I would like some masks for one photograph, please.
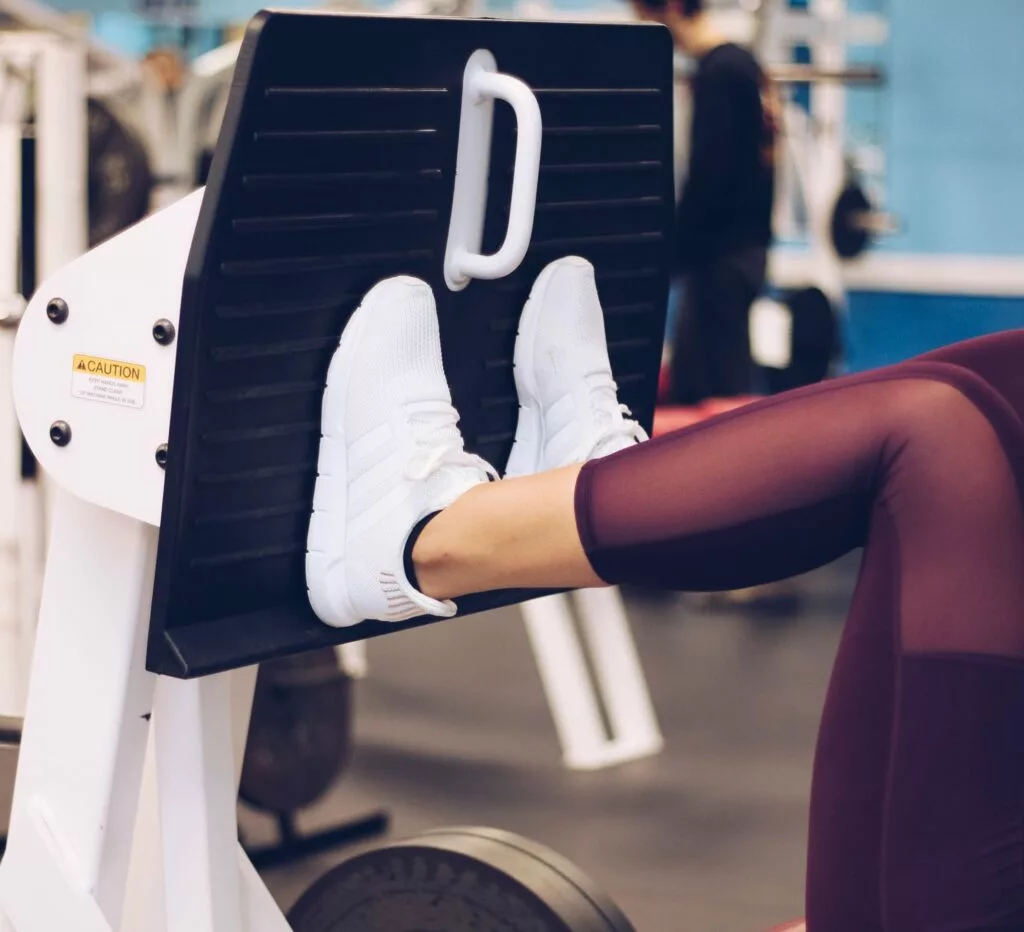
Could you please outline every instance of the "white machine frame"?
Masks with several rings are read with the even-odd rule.
[[[145,287],[152,312],[177,322],[184,265],[202,196],[198,192],[64,267],[39,290],[20,326],[14,369],[15,401],[25,434],[54,483],[53,519],[7,848],[0,866],[0,927],[6,932],[50,932],[58,928],[159,932],[285,932],[289,927],[238,843],[236,815],[237,785],[255,678],[254,668],[188,682],[159,679],[144,668],[163,476],[152,455],[152,432],[166,435],[174,357],[149,336],[150,322],[138,328],[137,294]],[[126,432],[123,409],[72,399],[67,391],[67,347],[77,345],[85,353],[98,338],[115,355],[144,361],[150,397],[142,420]],[[48,441],[45,414],[55,405],[74,411],[69,417],[81,432],[74,444],[62,450]],[[59,292],[71,309],[67,323],[56,327],[45,318],[47,295]],[[120,482],[104,474],[102,447],[127,465]],[[120,284],[97,290],[96,280]],[[80,769],[70,779],[68,760]]]
[[[29,88],[34,91],[37,175],[36,180],[36,243],[37,271],[41,281],[84,252],[87,244],[86,152],[86,49],[80,41],[50,32],[0,32],[0,452],[0,702],[0,715],[22,717],[41,586],[45,533],[42,482],[22,480],[20,435],[9,388],[15,333],[24,306],[18,290],[18,262],[21,232],[21,143]]]
[[[617,591],[576,596],[581,625],[575,625],[568,596],[552,596],[523,607],[523,615],[567,768],[596,770],[660,752],[664,742],[621,598]],[[58,16],[35,4],[17,0],[16,13],[47,26],[48,31],[0,35],[0,59],[17,63],[22,75],[38,85],[39,191],[38,264],[41,281],[86,250],[87,222],[85,189],[87,146],[84,103],[91,80],[88,69],[98,54],[107,71],[103,88],[126,87],[141,77],[116,57],[91,47]],[[23,717],[39,605],[45,544],[42,484],[21,480],[19,434],[10,394],[0,389],[0,436],[9,439],[0,469],[0,693],[0,714]],[[23,112],[9,92],[16,87],[0,78],[0,98],[8,104],[0,115],[0,191],[8,192],[0,218],[0,296],[10,295],[10,324],[20,317],[22,303],[17,293],[17,263],[20,220],[20,146]],[[186,178],[198,149],[199,116],[205,97],[229,81],[239,46],[235,42],[197,60],[176,110],[177,145],[167,150],[165,168],[172,177]],[[365,643],[338,646],[339,661],[348,674],[360,678],[368,672]],[[13,352],[14,328],[0,328],[0,372],[6,385]],[[188,192],[183,188],[161,191],[165,203]],[[143,121],[152,128],[156,113]]]
[[[145,670],[144,656],[155,555],[156,528],[60,491],[56,495],[53,534],[7,851],[0,865],[0,912],[12,932],[48,932],[60,928],[99,932],[122,929],[176,932],[286,932],[290,927],[238,843],[235,809],[240,756],[254,677],[251,670],[190,681],[159,679]],[[158,793],[141,791],[148,746]],[[147,830],[137,832],[138,843],[130,845],[137,816]],[[77,779],[68,779],[68,760],[78,763]],[[126,899],[132,866],[131,897]]]
[[[285,932],[289,925],[238,842],[235,814],[240,767],[255,681],[253,668],[189,681],[157,678],[145,665],[164,477],[154,453],[168,434],[175,353],[152,338],[152,320],[178,321],[186,262],[204,194],[198,190],[49,275],[20,323],[13,372],[15,406],[26,438],[57,489],[7,848],[0,866],[0,926],[6,932],[47,932],[66,927],[85,932]],[[598,685],[607,697],[606,710],[615,734],[609,742],[602,732],[599,702],[577,685],[593,689],[574,628],[559,597],[537,601],[526,610],[532,639],[570,765],[592,767],[650,752],[662,743],[617,593],[579,593]],[[146,371],[143,402],[105,405],[69,388],[68,364],[78,354],[133,361]],[[48,320],[46,305],[59,295],[70,310],[65,319]],[[535,185],[513,183],[513,191],[525,192],[531,226]],[[54,436],[53,425],[66,417],[68,425]],[[68,761],[80,769],[69,779]]]

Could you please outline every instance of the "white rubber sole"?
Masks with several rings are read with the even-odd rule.
[[[541,470],[545,438],[543,407],[538,399],[534,376],[534,347],[546,290],[554,275],[568,261],[564,259],[549,264],[537,278],[521,314],[514,353],[514,375],[520,406],[514,443],[504,474],[507,479],[534,474]]]
[[[369,306],[372,302],[364,301],[349,319],[329,367],[323,399],[320,446],[313,508],[307,537],[306,580],[310,604],[321,622],[333,627],[350,627],[364,620],[354,609],[347,595],[344,574],[347,493],[347,452],[345,438],[338,433],[346,408],[348,387],[359,342],[370,317]],[[348,611],[341,615],[334,606],[343,604]]]

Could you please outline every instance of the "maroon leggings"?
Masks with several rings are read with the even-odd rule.
[[[974,932],[1024,929],[1024,330],[968,342],[892,368],[837,380],[762,401],[585,466],[577,483],[576,512],[580,536],[595,570],[605,581],[693,591],[740,588],[797,575],[863,545],[863,563],[826,700],[815,760],[808,862],[807,911],[809,932]]]

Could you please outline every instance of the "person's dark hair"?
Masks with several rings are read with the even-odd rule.
[[[704,0],[636,0],[639,4],[652,11],[662,13],[670,3],[678,3],[685,17],[692,17],[702,12],[704,8]]]

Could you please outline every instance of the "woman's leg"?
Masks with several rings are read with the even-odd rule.
[[[990,335],[955,344],[919,357],[919,361],[947,362],[966,368],[979,375],[1002,395],[1024,422],[1024,329]]]
[[[438,542],[442,548],[420,547],[420,579],[428,592],[440,592],[443,597],[481,590],[515,587],[524,577],[535,587],[592,586],[602,583],[586,557],[575,526],[572,497],[580,467],[575,466],[493,487],[475,488],[431,523],[427,542]],[[910,362],[910,366],[930,361],[952,363],[976,373],[1003,395],[1018,416],[1024,418],[1024,331],[1016,331],[956,344]],[[747,431],[747,418],[740,420],[741,448],[730,450],[735,465],[769,463],[776,459],[761,439],[770,428],[758,405],[745,412],[758,420],[758,429]],[[716,469],[704,474],[681,447],[689,445],[690,432],[683,443],[666,437],[673,458],[687,456],[687,471],[697,475],[688,481],[675,467],[676,485],[694,491],[710,479],[717,487],[719,478]],[[835,547],[841,552],[859,545],[859,534],[850,542],[848,528],[836,526],[840,540],[832,542],[829,553],[815,554],[810,563],[828,562]],[[871,383],[888,380],[905,367],[901,366],[854,380]],[[772,435],[772,441],[779,455],[795,440],[788,431]],[[678,577],[668,581],[653,580],[654,585],[691,589],[695,586]],[[826,399],[849,379],[820,386]],[[707,568],[687,557],[686,565],[706,579]],[[832,432],[846,432],[842,416],[830,418]],[[646,448],[647,458],[666,459],[653,443]],[[486,547],[493,557],[485,564],[475,556]],[[786,562],[798,556],[787,549],[777,556]],[[728,442],[716,432],[713,445],[724,448]],[[785,566],[772,572],[772,576],[792,575]],[[631,459],[631,474],[644,469],[640,463]],[[793,478],[788,470],[777,478],[786,484]],[[786,408],[785,421],[801,420]],[[770,497],[761,503],[769,510],[776,504]],[[838,454],[840,450],[823,437],[822,442]],[[444,549],[446,542],[458,543],[450,552]],[[536,547],[537,540],[545,540],[545,548]],[[713,588],[727,588],[719,579]],[[763,407],[775,408],[774,398]],[[503,530],[509,537],[497,539]],[[736,568],[731,562],[721,569]]]
[[[475,487],[431,520],[417,539],[412,553],[418,587],[432,597],[445,599],[474,592],[518,588],[522,579],[529,579],[531,588],[589,588],[606,584],[595,573],[582,546],[576,526],[574,491],[581,467],[577,465],[525,477]]]
[[[865,813],[883,813],[890,778],[889,749],[893,729],[898,658],[889,616],[876,608],[895,599],[898,582],[896,537],[892,530],[875,534],[866,550],[861,578],[832,676],[816,754],[809,857],[808,909],[815,918],[842,912],[851,928],[881,929],[882,899],[873,868],[882,862],[884,819],[863,818]],[[914,361],[947,362],[973,371],[1001,393],[1020,418],[1024,415],[1024,330],[954,344]],[[910,782],[935,782],[929,775],[929,759],[921,755]],[[952,678],[938,674],[940,695],[953,690]],[[923,711],[928,720],[943,721],[937,704]],[[1003,851],[1004,865],[1015,864],[1012,848]],[[959,804],[943,808],[950,816],[962,810]],[[972,805],[962,806],[969,819],[975,819]],[[985,718],[982,710],[974,708],[970,715]],[[1004,824],[1008,831],[1014,831],[1012,818]],[[1011,740],[1009,750],[1012,755],[1016,742]],[[1007,759],[1006,773],[1014,771]],[[917,835],[923,845],[926,835]],[[949,769],[940,764],[939,773]],[[918,889],[927,893],[926,883]]]
[[[1024,646],[1024,526],[1020,492],[1024,478],[1020,421],[1010,406],[979,377],[956,366],[932,363],[842,380],[774,398],[584,467],[576,480],[570,470],[473,490],[476,500],[458,522],[455,507],[428,525],[412,551],[422,588],[441,598],[494,585],[585,585],[588,563],[604,580],[701,590],[749,585],[796,574],[866,543],[864,565],[828,699],[816,765],[808,888],[809,932],[963,932],[1024,924],[1024,882],[1020,875],[1024,821]],[[551,519],[531,517],[530,535],[503,530],[539,510]],[[550,550],[536,544],[550,533],[564,544]],[[574,523],[583,547],[573,546]]]

